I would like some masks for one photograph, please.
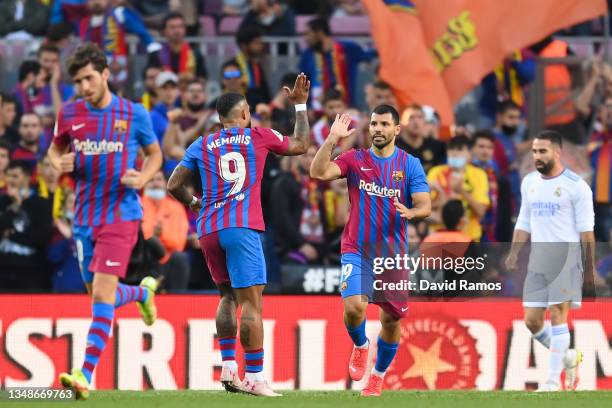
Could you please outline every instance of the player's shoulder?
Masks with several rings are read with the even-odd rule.
[[[578,184],[582,181],[584,181],[579,175],[567,168],[562,172],[561,177],[563,177],[564,181],[571,183]]]
[[[261,127],[254,127],[250,128],[245,128],[244,130],[245,134],[249,134],[252,136],[262,137],[270,135],[274,135],[276,137],[281,141],[283,141],[284,135],[283,137],[282,133],[276,130],[271,128]]]
[[[140,117],[149,116],[149,114],[145,107],[140,103],[118,96],[117,95],[118,101],[118,106],[128,111],[129,112],[133,112],[134,117]]]
[[[535,170],[531,172],[526,174],[523,179],[522,182],[522,184],[529,184],[539,179],[539,174],[541,174],[537,171]]]
[[[80,114],[83,114],[87,112],[87,107],[85,101],[81,99],[75,101],[71,101],[66,103],[62,106],[61,111],[64,121]]]

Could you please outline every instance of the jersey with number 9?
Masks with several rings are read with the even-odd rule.
[[[227,228],[240,227],[249,228],[261,231],[265,230],[261,205],[261,181],[268,152],[283,154],[287,151],[289,139],[278,132],[268,128],[232,128],[222,130],[215,133],[200,137],[189,146],[180,165],[194,172],[199,171],[203,190],[202,206],[197,223],[199,237]]]

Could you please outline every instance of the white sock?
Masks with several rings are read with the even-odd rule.
[[[223,366],[229,368],[231,372],[237,372],[238,370],[238,366],[236,360],[225,360],[227,361],[223,361]]]
[[[377,368],[372,368],[371,373],[371,374],[381,377],[381,378],[384,377],[385,373],[386,372],[381,372],[377,370],[375,369]]]
[[[369,347],[369,339],[366,339],[366,341],[363,345],[359,346],[355,345],[355,348],[365,349]]]
[[[534,340],[535,339],[547,348],[550,349],[551,332],[551,328],[550,324],[546,323],[545,323],[543,328],[538,332],[534,334],[533,335]]]
[[[263,382],[265,379],[262,371],[254,373],[250,372],[246,372],[245,375],[245,379],[247,379],[252,382]]]
[[[549,377],[548,381],[559,384],[560,380],[560,375],[564,367],[564,363],[563,360],[566,352],[570,344],[570,333],[567,324],[562,324],[551,327],[550,349],[549,366]]]

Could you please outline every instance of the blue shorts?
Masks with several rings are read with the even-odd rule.
[[[358,295],[367,296],[368,302],[373,303],[381,307],[384,311],[397,318],[404,318],[408,309],[407,302],[407,294],[401,294],[388,293],[377,291],[376,296],[373,295],[374,289],[374,280],[381,277],[375,274],[373,266],[365,259],[361,255],[354,253],[342,254],[341,260],[342,270],[341,268],[340,292],[343,299],[347,297]]]
[[[266,284],[266,267],[261,238],[261,232],[246,228],[228,228],[200,237],[200,244],[205,259],[213,280],[217,285],[229,282],[233,288],[243,288]]]

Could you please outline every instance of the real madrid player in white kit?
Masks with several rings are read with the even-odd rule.
[[[524,177],[521,187],[522,202],[514,232],[512,245],[506,264],[509,270],[516,270],[518,253],[523,245],[531,238],[531,251],[523,291],[523,301],[525,322],[535,339],[550,350],[548,379],[540,385],[538,391],[557,391],[561,390],[560,373],[565,369],[565,389],[575,390],[578,382],[578,366],[582,360],[582,352],[569,348],[570,336],[567,321],[570,308],[580,307],[582,299],[582,287],[592,284],[594,248],[594,215],[592,190],[583,179],[563,166],[560,159],[562,141],[559,133],[545,130],[534,139],[532,149],[536,170]],[[544,324],[546,308],[550,313],[551,325]]]

